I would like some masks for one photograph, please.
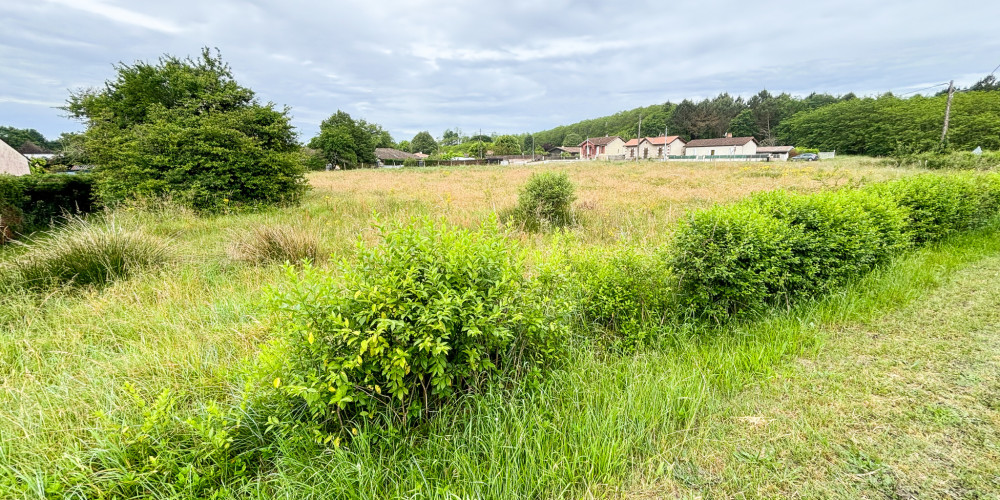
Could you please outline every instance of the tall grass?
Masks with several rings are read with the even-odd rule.
[[[31,238],[25,243],[26,251],[11,263],[4,266],[3,275],[7,284],[35,288],[70,284],[80,286],[102,286],[133,275],[142,269],[163,263],[168,257],[168,243],[159,238],[151,236],[140,229],[124,225],[113,216],[96,220],[75,217],[68,219],[64,225],[38,236]]]
[[[306,227],[283,225],[259,225],[242,234],[236,234],[228,249],[230,257],[238,261],[256,264],[262,264],[287,262],[296,263],[305,260],[316,262],[322,260],[326,257],[322,251],[320,239],[316,231]]]

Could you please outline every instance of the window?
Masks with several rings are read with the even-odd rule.
[[[658,157],[662,157],[663,155],[663,148],[661,147],[659,148],[658,149],[658,154],[657,152]]]

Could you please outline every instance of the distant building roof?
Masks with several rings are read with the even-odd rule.
[[[632,139],[625,143],[625,147],[637,147],[641,140],[644,140],[655,146],[660,146],[671,143],[680,138],[676,136],[670,136],[648,137],[642,138]]]
[[[580,154],[582,149],[581,147],[577,146],[554,146],[556,147],[549,148],[548,152],[558,151],[573,154]]]
[[[15,176],[27,175],[30,174],[29,162],[27,158],[8,145],[5,141],[0,140],[0,174],[7,174]]]
[[[738,146],[742,146],[752,141],[756,143],[756,139],[752,137],[726,137],[728,138],[698,139],[689,141],[686,145],[688,148],[703,147]]]
[[[649,137],[645,138],[652,144],[657,146],[662,145],[669,144],[680,138],[680,137],[676,135],[674,136],[667,136]]]
[[[417,155],[393,148],[375,148],[375,156],[380,160],[402,160],[410,158],[417,158]]]
[[[788,153],[795,149],[793,146],[772,146],[770,147],[758,147],[757,150],[758,153]]]
[[[603,137],[599,137],[589,138],[577,145],[582,147],[584,143],[590,142],[591,144],[600,146],[609,144],[617,139],[622,139],[618,136],[607,136]]]

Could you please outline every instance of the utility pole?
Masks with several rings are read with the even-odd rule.
[[[637,142],[635,151],[636,151],[635,155],[636,161],[638,164],[639,154],[639,146],[641,142],[641,128],[642,116],[640,112],[640,114],[637,135]]]
[[[949,84],[947,102],[946,107],[943,127],[941,139],[941,147],[943,148],[945,144],[946,136],[949,124],[950,114],[950,110],[954,93],[953,79]]]
[[[665,129],[664,142],[662,160],[666,161],[667,159],[669,146],[667,142],[667,138],[669,134],[669,123],[665,124]]]

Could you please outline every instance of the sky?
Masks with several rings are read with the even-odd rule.
[[[431,0],[305,1],[172,0],[168,1],[78,0],[0,0],[0,125],[37,129],[49,138],[84,127],[58,109],[73,90],[97,87],[113,77],[115,62],[155,61],[160,55],[197,56],[203,47],[218,48],[241,84],[254,90],[262,101],[291,108],[292,121],[304,142],[316,134],[320,122],[338,110],[383,126],[399,141],[425,129],[438,138],[446,128],[467,134],[534,132],[649,104],[712,97],[722,92],[748,97],[762,89],[805,96],[812,92],[871,94],[910,93],[952,80],[962,87],[970,85],[1000,65],[999,2],[993,0],[936,2],[915,0],[644,2],[525,0],[447,2]],[[945,87],[921,90],[930,94]]]

